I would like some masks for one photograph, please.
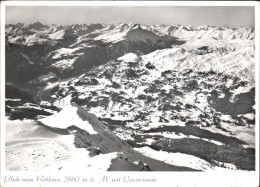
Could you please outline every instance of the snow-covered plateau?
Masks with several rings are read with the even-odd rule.
[[[130,23],[123,23],[110,25],[99,24],[47,25],[38,22],[31,24],[10,24],[5,27],[6,67],[6,138],[5,145],[6,159],[6,170],[15,171],[140,171],[208,171],[255,170],[255,128],[256,124],[255,115],[256,111],[255,104],[255,31],[253,27],[222,27],[210,26],[188,27],[177,25],[146,25]]]

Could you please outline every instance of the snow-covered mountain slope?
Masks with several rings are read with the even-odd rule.
[[[254,110],[254,86],[253,62],[251,58],[246,58],[251,49],[245,49],[240,51],[228,52],[224,55],[217,51],[203,56],[213,55],[210,59],[178,47],[169,49],[158,50],[147,55],[139,56],[132,53],[124,55],[117,60],[98,67],[78,77],[59,83],[59,89],[54,93],[53,98],[58,98],[53,104],[59,107],[64,107],[71,102],[75,102],[94,114],[119,137],[127,141],[130,145],[137,147],[148,145],[154,149],[159,149],[170,152],[179,152],[192,155],[210,161],[211,167],[218,166],[220,162],[229,167],[249,170],[255,166],[251,150],[254,146],[254,127],[255,123]],[[172,141],[184,145],[192,143],[193,147],[201,147],[190,152],[181,148],[171,149],[164,145]],[[235,151],[244,150],[249,156],[243,154],[237,157],[236,153],[229,150],[230,154],[238,158],[234,160],[222,155],[222,151],[227,150],[230,145]],[[202,147],[212,147],[205,159]],[[248,160],[244,164],[240,162],[245,156]],[[228,66],[233,68],[231,72],[227,71]],[[219,154],[213,154],[217,149]]]
[[[138,52],[144,54],[151,52],[157,49],[169,48],[172,44],[177,45],[184,43],[171,36],[165,36],[157,35],[150,31],[142,28],[137,24],[129,24],[107,25],[98,24],[61,26],[56,25],[46,26],[38,22],[30,25],[20,24],[6,26],[6,35],[7,61],[10,65],[9,74],[14,74],[17,76],[7,77],[7,81],[12,82],[35,82],[34,79],[47,74],[51,71],[61,78],[78,75],[87,70],[117,58],[129,52]],[[30,76],[20,79],[20,74],[27,74],[33,70]],[[30,65],[33,61],[34,65]]]
[[[187,27],[179,25],[171,26],[159,25],[155,25],[148,28],[156,33],[158,33],[165,34],[174,36],[183,39],[187,40],[196,39],[204,39],[225,40],[244,39],[248,39],[250,40],[254,39],[255,30],[251,27],[219,27],[206,25],[195,27],[189,26]]]
[[[184,71],[190,69],[196,72],[206,72],[213,71],[217,73],[231,76],[238,77],[242,80],[254,84],[255,67],[254,56],[254,50],[252,46],[235,51],[227,52],[228,51],[222,52],[212,52],[213,50],[208,49],[204,54],[199,51],[193,50],[186,50],[185,48],[177,47],[171,49],[159,50],[148,54],[142,57],[144,62],[144,66],[150,63],[154,65],[156,70],[161,73],[165,71],[172,70]]]
[[[119,170],[125,166],[134,170],[180,170],[184,169],[209,170],[233,169],[238,170],[255,170],[255,85],[254,28],[237,28],[204,26],[200,27],[164,26],[165,25],[146,26],[138,24],[121,24],[113,25],[93,24],[92,25],[48,26],[37,24],[31,29],[26,25],[22,24],[7,26],[6,32],[7,42],[7,80],[16,86],[21,84],[28,90],[34,88],[34,97],[28,95],[22,91],[16,90],[17,94],[13,95],[7,90],[8,95],[6,110],[10,120],[21,119],[30,119],[39,120],[38,124],[52,132],[61,134],[75,137],[73,141],[77,149],[87,148],[91,156],[96,159],[108,158],[105,170]],[[17,28],[28,30],[30,34],[18,31]],[[29,116],[22,115],[28,111]],[[86,163],[93,159],[88,157]]]
[[[161,171],[194,171],[191,168],[171,165],[165,163],[145,156],[136,151],[128,144],[116,136],[92,114],[88,113],[82,108],[73,103],[69,106],[68,106],[56,114],[39,120],[41,124],[34,124],[34,122],[29,121],[25,121],[25,123],[17,121],[8,121],[7,138],[12,138],[12,142],[7,141],[7,154],[11,155],[7,161],[8,164],[10,162],[9,170],[14,170],[13,165],[17,165],[16,163],[27,157],[27,167],[18,166],[18,170],[54,170],[52,169],[65,171],[80,168],[80,171],[96,170],[117,170],[124,171],[133,170],[140,171],[144,170]],[[42,167],[42,160],[38,157],[45,157],[44,159],[48,164]],[[18,140],[26,142],[21,147],[17,142]],[[53,153],[48,155],[49,150],[55,150]],[[10,163],[14,161],[14,157],[16,157],[15,163]],[[16,148],[16,150],[12,150],[12,148]]]
[[[11,121],[7,120],[6,137],[7,135],[6,148],[6,169],[10,171],[63,171],[68,172],[72,170],[81,172],[92,171],[105,171],[109,169],[113,160],[120,156],[120,153],[115,152],[106,154],[102,154],[94,156],[90,155],[91,151],[84,149],[75,147],[74,140],[75,138],[73,134],[70,135],[64,134],[62,130],[56,130],[40,126],[35,121],[29,120],[19,121],[21,120],[13,120]],[[142,168],[135,166],[139,169]]]

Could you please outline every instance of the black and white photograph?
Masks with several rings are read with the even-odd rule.
[[[256,64],[256,41],[255,6],[62,6],[32,6],[6,5],[5,10],[4,41],[4,69],[4,81],[2,86],[5,90],[4,103],[4,119],[1,119],[1,133],[4,125],[3,149],[4,159],[2,167],[7,172],[80,172],[84,173],[117,171],[136,172],[214,172],[218,173],[239,172],[254,173],[256,169],[257,132],[259,107],[256,103],[256,89],[258,81],[255,75],[259,73]]]

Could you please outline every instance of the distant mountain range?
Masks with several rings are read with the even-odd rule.
[[[200,40],[194,43],[200,46],[209,43],[217,43],[213,47],[222,47],[228,49],[238,47],[236,43],[243,44],[244,40],[252,41],[254,38],[254,28],[244,28],[222,27],[202,26],[198,27],[170,26],[159,25],[147,26],[139,24],[127,24],[123,23],[114,25],[94,24],[71,25],[67,26],[57,25],[44,25],[38,22],[29,25],[20,23],[14,25],[10,24],[6,25],[7,67],[7,81],[16,82],[26,82],[31,81],[51,71],[59,77],[70,77],[83,72],[95,66],[103,64],[110,60],[114,60],[123,55],[130,52],[142,54],[146,54],[159,49],[168,48],[174,45],[178,45],[195,40]],[[232,46],[225,46],[221,40],[229,40]]]

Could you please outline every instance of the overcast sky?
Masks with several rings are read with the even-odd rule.
[[[129,23],[140,23],[148,25],[155,24],[160,24],[173,25],[180,24],[186,26],[191,25],[196,26],[200,25],[231,26],[254,26],[254,7],[219,7],[215,6],[211,7],[200,6],[194,7],[181,7],[173,6],[161,7],[155,6],[133,7],[127,6],[129,7],[104,7],[90,6],[86,7],[72,6],[6,6],[6,24],[19,22],[26,23],[32,23],[38,21],[42,22],[44,24],[60,24],[64,25],[80,23],[118,23],[122,22]]]

